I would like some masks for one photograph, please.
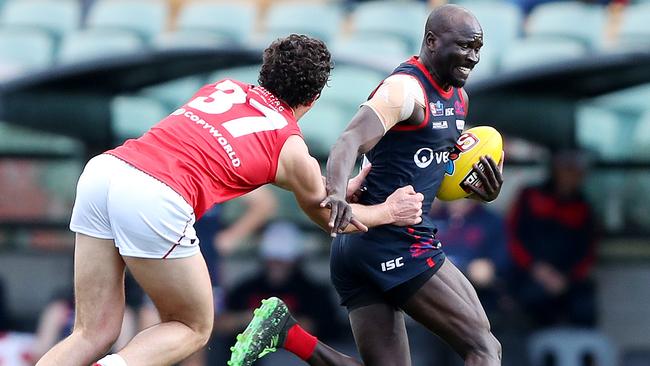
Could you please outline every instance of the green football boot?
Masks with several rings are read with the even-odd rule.
[[[231,357],[228,362],[228,366],[250,366],[258,359],[263,357],[268,354],[274,352],[283,345],[289,328],[296,322],[291,315],[285,303],[281,299],[274,297],[262,301],[262,305],[254,311],[254,316],[244,332],[236,336],[236,344],[230,348],[231,352]]]

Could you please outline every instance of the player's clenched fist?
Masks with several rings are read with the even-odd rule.
[[[399,226],[406,226],[418,224],[422,221],[422,204],[424,197],[421,193],[417,193],[411,185],[409,185],[398,189],[386,199],[385,203],[389,210],[390,214],[393,219],[393,224]]]

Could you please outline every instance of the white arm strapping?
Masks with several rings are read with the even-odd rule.
[[[413,76],[402,74],[397,74],[389,77],[381,84],[371,99],[362,104],[371,108],[383,123],[386,132],[396,124],[407,119],[411,116],[416,105],[424,107],[425,102],[424,93],[420,84]]]

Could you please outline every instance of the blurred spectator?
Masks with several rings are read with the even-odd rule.
[[[226,300],[226,311],[220,315],[215,323],[215,331],[227,336],[231,336],[243,330],[250,320],[252,315],[252,310],[259,306],[262,299],[273,296],[281,297],[287,304],[293,314],[305,328],[320,338],[327,340],[337,335],[338,329],[336,316],[337,308],[329,295],[331,291],[327,286],[316,283],[306,275],[302,268],[303,240],[302,235],[294,224],[283,222],[273,223],[265,232],[260,245],[261,268],[249,278],[244,280],[227,293]]]
[[[593,326],[595,321],[594,287],[589,277],[593,265],[595,252],[596,227],[590,206],[581,192],[581,188],[588,166],[587,157],[580,151],[565,151],[553,156],[549,180],[540,186],[525,188],[515,202],[509,221],[511,233],[509,248],[517,270],[512,280],[515,293],[525,312],[537,326],[546,326],[562,323],[574,325]]]
[[[201,251],[206,261],[211,278],[213,287],[218,287],[220,283],[218,264],[219,256],[231,254],[244,239],[253,234],[269,221],[276,214],[277,201],[271,190],[267,187],[261,187],[239,198],[238,202],[242,202],[246,207],[244,212],[239,216],[237,220],[228,226],[224,226],[221,217],[221,205],[216,205],[203,215],[195,225],[196,232],[200,242]]]
[[[507,235],[504,220],[498,215],[487,209],[485,205],[473,200],[466,199],[450,202],[443,206],[438,206],[429,213],[435,219],[438,229],[437,238],[443,243],[443,247],[448,258],[465,274],[475,287],[483,305],[488,314],[501,310],[502,306],[506,306],[505,294],[505,283],[504,279],[508,271]]]
[[[56,294],[40,315],[34,341],[31,347],[30,354],[25,356],[35,362],[58,342],[71,334],[74,324],[75,317],[74,308],[74,295],[72,289],[67,289]],[[130,274],[127,273],[125,280],[125,287],[126,305],[121,333],[113,347],[114,350],[118,350],[124,347],[138,331],[137,317],[138,309],[142,306],[143,293],[141,289]]]

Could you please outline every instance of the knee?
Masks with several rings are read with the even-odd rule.
[[[195,333],[196,333],[197,339],[200,345],[199,348],[205,346],[208,342],[211,336],[213,328],[213,321],[211,320],[205,322],[194,329]]]
[[[213,326],[213,322],[211,318],[207,318],[200,322],[185,323],[186,326],[190,328],[191,332],[192,343],[195,345],[196,349],[198,349],[206,345],[210,338],[212,331]]]
[[[501,344],[495,336],[491,333],[490,334],[490,339],[489,343],[490,343],[489,349],[492,351],[489,353],[493,359],[501,360],[502,358],[502,346]]]
[[[72,337],[77,337],[84,342],[89,344],[94,348],[102,352],[107,352],[117,340],[121,331],[121,322],[113,324],[103,324],[100,326],[90,326],[83,324],[75,324],[72,334]]]
[[[466,346],[465,358],[473,358],[486,359],[501,360],[502,348],[500,343],[492,333],[490,329],[489,321],[485,318],[481,318],[480,321],[475,322],[473,329],[468,334],[472,335],[467,339]]]
[[[470,344],[466,358],[472,358],[496,360],[501,360],[502,356],[502,348],[501,344],[491,332],[487,329],[478,332]]]

